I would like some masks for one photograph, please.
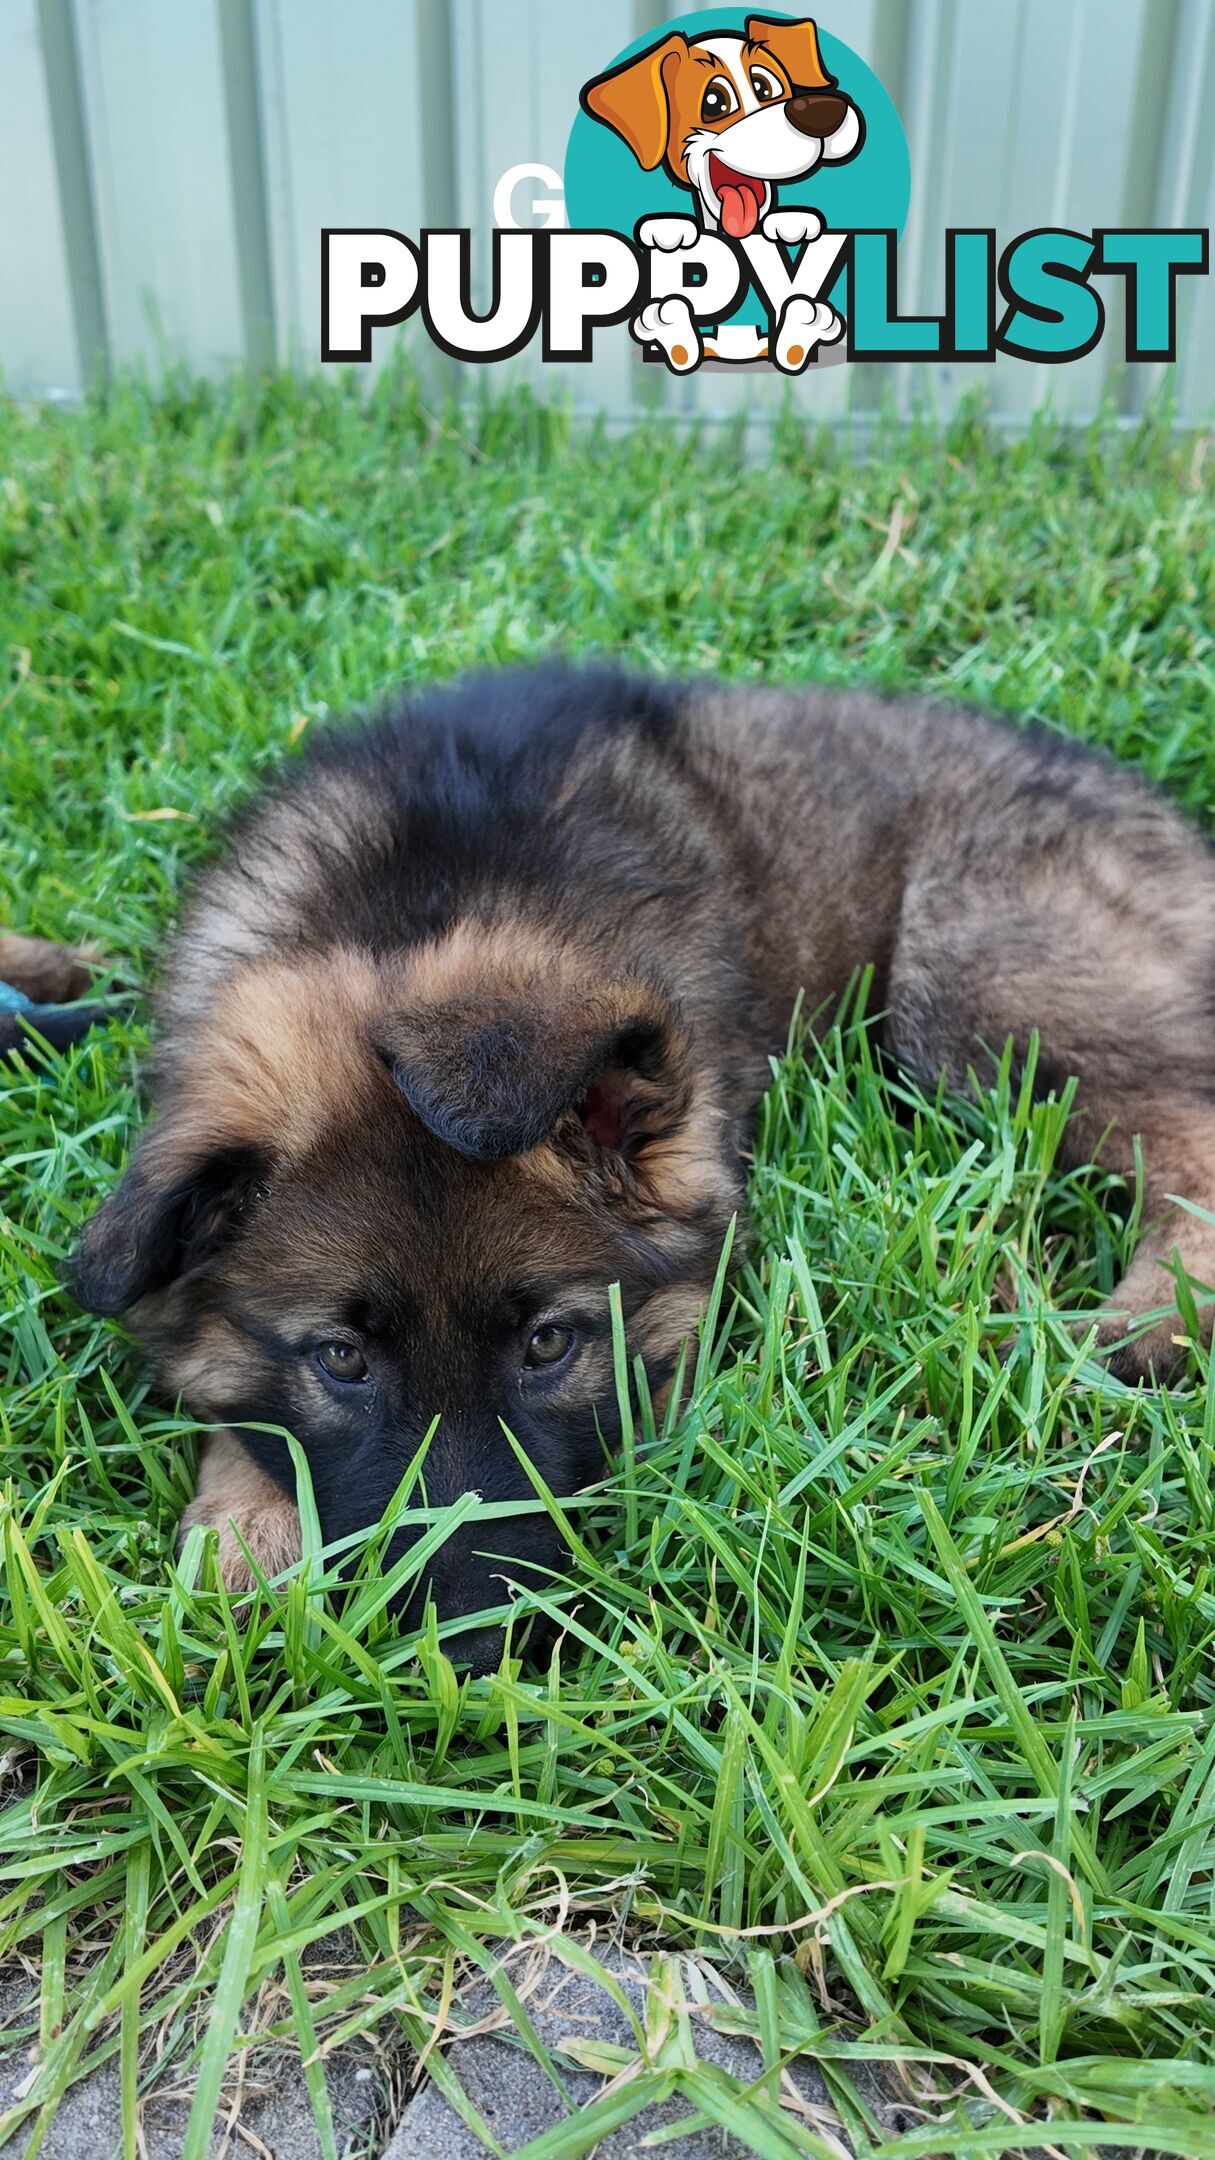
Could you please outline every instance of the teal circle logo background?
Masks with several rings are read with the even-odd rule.
[[[824,65],[861,110],[867,133],[857,157],[840,165],[822,164],[805,178],[777,182],[778,204],[814,206],[832,231],[890,227],[902,234],[910,202],[910,161],[902,124],[893,102],[875,74],[845,42],[820,28],[818,35]],[[608,229],[631,237],[640,219],[657,215],[697,215],[692,192],[677,186],[662,167],[646,173],[621,137],[579,108],[574,120],[565,156],[564,183],[567,215],[570,227]],[[700,10],[677,17],[625,45],[603,71],[647,50],[672,33],[682,33],[690,39],[722,32],[742,34],[755,6]],[[747,292],[734,320],[755,319],[755,296]],[[791,21],[807,19],[802,15],[782,18]]]

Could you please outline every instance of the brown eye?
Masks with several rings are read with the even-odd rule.
[[[546,1323],[534,1329],[528,1341],[524,1362],[527,1367],[552,1367],[560,1363],[570,1355],[575,1343],[575,1334],[573,1329],[558,1323]]]
[[[716,77],[708,84],[702,99],[701,114],[702,121],[714,122],[727,117],[737,110],[737,100],[731,86],[724,78]]]
[[[317,1360],[323,1371],[333,1380],[354,1383],[361,1382],[369,1378],[369,1370],[365,1359],[360,1351],[352,1344],[339,1341],[332,1341],[321,1346],[316,1352]]]
[[[750,81],[753,92],[761,104],[783,96],[782,88],[774,76],[761,67],[754,67],[750,73]]]

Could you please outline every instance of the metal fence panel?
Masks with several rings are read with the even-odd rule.
[[[204,370],[220,368],[244,354],[236,234],[223,89],[218,9],[194,3],[166,7],[161,0],[80,0],[76,11],[108,336],[112,360],[155,367],[183,359]]]
[[[324,225],[385,225],[414,234],[431,213],[425,174],[419,69],[419,8],[414,0],[344,0],[340,7],[296,0],[259,0],[256,8],[276,322],[282,356],[311,364],[320,358],[320,231]],[[381,363],[392,345],[387,335],[374,348]]]
[[[73,394],[81,388],[82,377],[49,96],[40,40],[37,0],[12,0],[0,13],[0,203],[3,207],[3,273],[0,277],[0,376],[9,388]]]
[[[625,43],[683,12],[649,0],[367,0],[8,0],[0,10],[0,199],[4,212],[0,290],[0,368],[10,391],[75,393],[100,363],[221,369],[235,360],[316,363],[318,356],[322,225],[467,225],[484,242],[497,180],[508,166],[529,161],[560,171],[581,83]],[[851,43],[885,83],[905,119],[912,160],[913,204],[899,259],[902,306],[932,311],[942,304],[947,225],[993,225],[1004,238],[1039,224],[1210,224],[1215,208],[1215,0],[860,0],[821,0],[820,25]],[[984,385],[998,414],[1015,424],[1040,403],[1085,418],[1106,399],[1138,411],[1165,371],[1123,363],[1120,282],[1105,280],[1110,326],[1095,351],[1072,365],[823,366],[790,384],[772,374],[707,367],[681,381],[643,365],[623,326],[598,335],[591,366],[544,369],[534,348],[497,370],[495,380],[525,378],[617,415],[655,407],[706,420],[763,419],[787,403],[826,419],[869,410],[882,398],[948,410],[972,382]],[[1215,311],[1210,280],[1181,280],[1181,358],[1171,382],[1182,416],[1202,422],[1215,402]],[[377,364],[404,337],[440,378],[452,372],[409,323],[376,339]],[[475,289],[483,289],[486,261],[478,245]]]

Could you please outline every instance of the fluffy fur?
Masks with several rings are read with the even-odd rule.
[[[287,1451],[249,1423],[287,1425],[306,1446],[328,1539],[376,1520],[437,1413],[426,1475],[429,1501],[530,1497],[501,1420],[559,1494],[593,1480],[616,1433],[607,1286],[620,1281],[628,1330],[657,1393],[668,1384],[744,1191],[743,1153],[753,1112],[799,991],[814,1012],[872,963],[887,1050],[919,1077],[960,1087],[989,1054],[1040,1031],[1046,1077],[1079,1076],[1071,1150],[1129,1172],[1142,1136],[1149,1228],[1101,1326],[1108,1342],[1170,1298],[1173,1248],[1199,1283],[1215,1282],[1215,1229],[1174,1198],[1215,1207],[1215,858],[1198,833],[1132,774],[1075,744],[959,711],[859,693],[685,687],[554,665],[473,679],[404,702],[373,723],[336,730],[239,824],[189,904],[164,977],[156,1115],[125,1178],[85,1231],[75,1280],[83,1305],[130,1313],[163,1386],[234,1436],[209,1443],[188,1520],[215,1524],[229,1579],[245,1577],[231,1522],[266,1567],[282,1567],[298,1539]],[[560,1556],[547,1518],[526,1515],[452,1538],[428,1578],[443,1617],[475,1614]],[[1116,1355],[1128,1374],[1173,1362],[1173,1317]],[[472,1664],[493,1662],[501,1635],[486,1629],[461,1646]],[[357,1383],[325,1369],[334,1341],[367,1369]]]

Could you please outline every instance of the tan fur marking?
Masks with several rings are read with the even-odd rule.
[[[167,1357],[162,1368],[165,1384],[198,1410],[221,1401],[231,1402],[238,1396],[249,1368],[250,1348],[247,1338],[227,1319],[215,1313],[202,1319],[190,1339]],[[158,1310],[173,1302],[171,1292],[146,1298],[140,1314],[154,1323]]]
[[[689,1108],[678,1130],[667,1138],[649,1143],[642,1152],[638,1164],[638,1177],[647,1197],[667,1214],[686,1219],[712,1204],[731,1209],[736,1189],[722,1145],[723,1114],[713,1100],[712,1076],[705,1071],[697,1075]]]
[[[650,1297],[636,1312],[629,1324],[630,1347],[645,1355],[674,1354],[681,1343],[693,1335],[706,1305],[708,1292],[704,1284],[684,1283],[663,1290]]]
[[[527,1155],[515,1158],[518,1170],[525,1179],[541,1187],[556,1199],[573,1199],[583,1183],[583,1174],[577,1162],[547,1139],[531,1150]]]
[[[562,994],[592,990],[598,993],[602,986],[590,962],[548,932],[519,919],[497,924],[464,919],[443,937],[416,948],[409,958],[405,1001],[414,1009],[423,1004],[445,1004],[457,999],[502,995],[504,991],[540,994],[546,1004],[556,1003]]]
[[[331,1125],[358,1117],[359,1104],[388,1083],[369,1041],[371,1023],[401,999],[402,974],[351,948],[338,948],[295,965],[261,960],[240,969],[217,995],[193,1042],[195,1074],[206,1078],[172,1119],[172,1143],[187,1157],[200,1147],[228,1143],[271,1144],[279,1155],[298,1160]]]

